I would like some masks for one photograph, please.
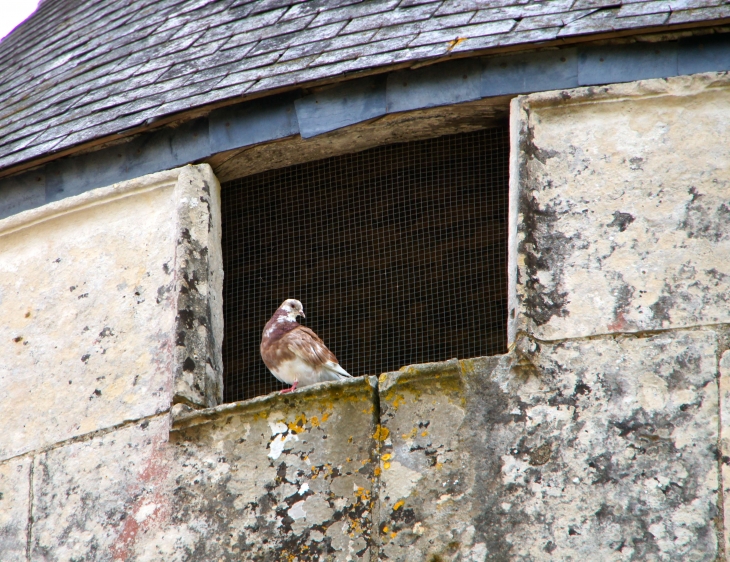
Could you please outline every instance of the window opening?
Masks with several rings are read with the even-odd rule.
[[[425,140],[395,144],[260,173],[222,184],[225,337],[223,351],[226,402],[243,400],[286,387],[270,374],[259,356],[260,335],[267,320],[286,298],[295,298],[303,302],[306,318],[302,323],[312,328],[339,359],[340,364],[353,375],[378,374],[410,364],[498,354],[506,352],[507,243],[509,134],[507,126]]]

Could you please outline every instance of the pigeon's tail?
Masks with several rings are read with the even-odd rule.
[[[324,365],[324,370],[331,380],[339,380],[343,378],[349,378],[352,376],[346,371],[338,364],[331,361],[329,361]]]

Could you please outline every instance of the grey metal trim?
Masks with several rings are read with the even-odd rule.
[[[214,154],[236,148],[257,144],[291,136],[299,133],[299,127],[293,101],[298,97],[290,94],[268,98],[215,110],[209,116],[210,153]]]
[[[459,103],[481,99],[481,85],[483,70],[483,64],[481,60],[472,60],[453,61],[447,65],[434,65],[417,70],[396,72],[388,75],[386,95],[387,113],[393,113]]]
[[[248,102],[214,111],[207,117],[139,136],[126,143],[93,152],[60,159],[30,172],[0,179],[0,218],[93,189],[147,174],[203,160],[214,154],[300,134],[307,138],[391,113],[448,105],[489,97],[674,76],[701,72],[730,70],[730,34],[660,43],[631,44],[619,47],[582,47],[446,62],[414,70],[401,71],[342,83],[309,95],[289,94]]]
[[[482,76],[481,97],[486,97],[534,92],[577,87],[579,83],[578,74],[578,60],[577,49],[573,48],[488,59],[486,59]]]
[[[90,153],[69,158],[63,158],[45,165],[45,203],[55,201],[100,187],[152,173],[177,167],[210,155],[207,119],[196,119],[175,128],[167,128],[148,135],[141,135],[128,142]],[[4,215],[1,207],[0,216]]]
[[[347,82],[311,95],[298,99],[294,102],[300,133],[303,138],[308,138],[384,115],[386,111],[386,76],[376,76]]]
[[[578,80],[580,86],[632,81],[642,79],[671,77],[677,75],[677,57],[678,47],[677,43],[665,43],[663,44],[639,44],[627,46],[620,49],[605,47],[586,49],[582,50],[578,58]]]

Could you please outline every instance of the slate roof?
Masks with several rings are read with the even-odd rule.
[[[631,2],[616,0],[81,0],[44,0],[37,12],[0,43],[0,169],[143,126],[165,116],[229,99],[317,81],[332,80],[352,72],[472,51],[571,38],[589,34],[712,21],[730,17],[730,6],[723,0],[649,0]]]

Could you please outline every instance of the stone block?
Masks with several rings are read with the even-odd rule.
[[[250,560],[269,561],[370,560],[371,539],[375,490],[377,417],[375,377],[314,385],[290,395],[275,394],[240,403],[226,404],[214,409],[180,415],[174,425],[170,440],[169,462],[171,466],[165,495],[169,500],[168,518],[153,531],[140,534],[132,552],[139,559],[146,557],[158,560]]]
[[[33,519],[30,560],[46,562],[78,560],[95,561],[129,560],[137,540],[171,515],[171,497],[164,493],[167,476],[173,468],[166,458],[166,443],[169,432],[169,420],[166,415],[55,448],[35,457],[33,484]],[[136,559],[155,560],[151,553]]]
[[[173,194],[179,171],[161,173],[92,191],[0,220],[0,340],[7,356],[0,369],[0,459],[5,458],[168,409],[172,392],[172,348],[175,313],[174,285],[175,243]]]
[[[715,560],[719,552],[717,521],[719,480],[717,457],[718,430],[717,337],[713,331],[671,332],[650,337],[610,337],[550,344],[524,343],[510,356],[438,364],[385,375],[380,381],[381,415],[387,437],[383,444],[380,521],[381,559],[404,560]]]
[[[201,165],[163,172],[94,190],[0,220],[0,340],[10,356],[0,368],[0,460],[168,410],[172,401],[210,407],[222,401],[222,273],[219,185],[209,166]]]
[[[512,199],[520,213],[511,221],[516,289],[510,300],[512,337],[522,329],[542,339],[557,339],[617,332],[634,332],[730,322],[730,205],[729,201],[730,133],[725,117],[730,94],[728,76],[708,74],[536,94],[513,101],[513,132]]]
[[[223,401],[223,364],[222,360],[223,318],[222,302],[223,272],[221,237],[220,184],[208,165],[183,167],[180,171],[174,195],[177,221],[175,266],[176,324],[173,402],[183,402],[205,407],[214,407]]]
[[[27,562],[27,534],[29,522],[30,486],[32,458],[23,455],[0,464],[0,551],[2,562]]]

